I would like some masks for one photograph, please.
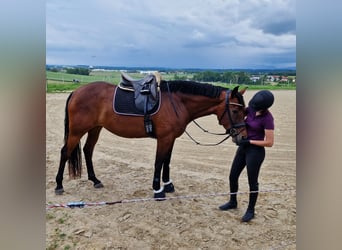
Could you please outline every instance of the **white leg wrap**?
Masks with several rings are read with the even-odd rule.
[[[159,190],[155,191],[157,190],[153,190],[155,194],[156,193],[161,193],[163,191],[164,187],[163,185]]]
[[[164,185],[168,185],[172,183],[172,182],[171,178],[168,182],[164,183]]]

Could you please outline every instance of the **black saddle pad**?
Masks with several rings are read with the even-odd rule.
[[[118,87],[117,86],[114,93],[113,104],[113,108],[115,113],[122,115],[140,116],[144,116],[144,112],[140,110],[137,109],[134,100],[134,92],[132,91],[123,90]],[[160,107],[161,100],[162,99],[160,97],[158,102],[155,106],[154,106],[152,110],[147,113],[151,115],[152,115],[158,112]],[[161,97],[160,92],[159,93],[159,98],[160,96]]]

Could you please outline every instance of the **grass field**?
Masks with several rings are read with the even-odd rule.
[[[60,92],[68,92],[73,90],[83,85],[96,81],[104,81],[116,84],[120,83],[121,76],[119,71],[91,71],[90,75],[82,75],[70,74],[63,72],[58,72],[46,71],[46,77],[47,93]],[[254,90],[263,89],[296,89],[296,85],[282,86],[273,86],[269,84],[265,85],[246,85],[250,89],[256,89]],[[193,74],[189,73],[177,73],[171,72],[162,74],[162,79],[167,80],[174,80],[176,76],[179,77],[186,77],[186,79],[192,79]],[[236,86],[236,84],[216,83],[212,84],[225,87],[232,88]],[[140,73],[129,73],[130,76],[137,79],[142,78],[144,75]]]

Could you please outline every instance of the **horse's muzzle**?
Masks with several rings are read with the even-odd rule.
[[[235,137],[239,135],[243,129],[239,129],[244,127],[247,125],[244,123],[239,123],[241,124],[236,124],[232,127],[226,130],[226,134],[228,134],[234,138]]]
[[[234,128],[231,128],[226,130],[226,134],[228,134],[233,137],[236,137],[239,133],[238,129]]]

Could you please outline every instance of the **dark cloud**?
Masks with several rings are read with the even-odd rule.
[[[201,1],[195,0],[182,1],[124,0],[108,1],[110,0],[88,1],[75,0],[71,1],[61,0],[57,1],[47,0],[46,17],[46,63],[57,62],[62,58],[64,64],[69,60],[78,64],[94,64],[95,60],[89,55],[97,55],[96,62],[100,65],[113,65],[118,62],[124,66],[141,66],[153,62],[153,66],[176,67],[230,67],[248,67],[262,62],[263,66],[270,59],[270,55],[280,59],[284,52],[296,49],[295,34],[296,25],[294,15],[294,0],[256,1],[252,0],[236,1],[217,1],[213,6],[212,1],[206,0]],[[276,64],[276,60],[271,60],[271,65]],[[295,52],[292,56],[295,65]]]
[[[296,21],[294,20],[289,20],[277,21],[266,23],[263,25],[259,26],[263,31],[263,32],[276,35],[289,34],[295,34],[296,32]]]

